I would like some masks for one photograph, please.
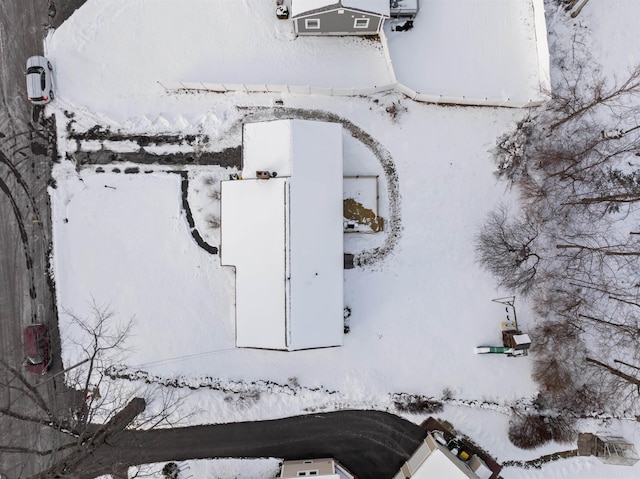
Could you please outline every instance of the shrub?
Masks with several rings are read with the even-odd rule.
[[[207,226],[211,229],[216,229],[220,228],[220,220],[218,216],[214,215],[207,215],[206,220]]]
[[[551,432],[544,416],[532,415],[520,416],[510,422],[508,434],[509,439],[513,445],[522,449],[533,449],[546,443],[552,439]]]
[[[524,449],[532,449],[540,446],[552,440],[560,442],[568,442],[573,440],[576,435],[576,431],[574,427],[575,419],[569,415],[546,416],[544,415],[519,415],[510,422],[508,434],[509,440],[517,447]]]
[[[435,413],[443,411],[443,405],[440,401],[423,396],[415,395],[411,395],[403,393],[393,395],[394,405],[398,411],[410,413]]]
[[[447,401],[453,398],[453,394],[452,390],[448,387],[445,387],[442,391],[441,396],[441,400],[443,401]]]
[[[170,462],[165,464],[162,470],[162,475],[167,479],[178,479],[179,477],[180,469],[179,471],[179,466],[174,462]]]

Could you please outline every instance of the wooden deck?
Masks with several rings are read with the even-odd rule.
[[[502,468],[502,466],[495,461],[492,457],[476,445],[465,439],[459,439],[463,446],[473,454],[475,454],[482,459],[493,473],[490,477],[490,479],[497,479]],[[439,431],[443,433],[444,437],[447,442],[457,437],[453,433],[448,430],[438,421],[432,417],[428,417],[420,426],[428,432]]]

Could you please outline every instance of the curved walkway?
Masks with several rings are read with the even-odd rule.
[[[239,107],[240,110],[246,111],[247,115],[242,118],[241,122],[280,119],[303,119],[341,123],[351,136],[362,142],[377,158],[384,172],[389,200],[389,218],[385,220],[386,239],[383,245],[361,253],[354,260],[359,265],[367,265],[372,264],[384,258],[392,252],[398,241],[401,229],[399,178],[393,158],[388,150],[373,137],[364,130],[348,120],[328,111],[297,108],[275,107]]]

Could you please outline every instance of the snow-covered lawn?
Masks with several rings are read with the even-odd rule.
[[[160,375],[213,376],[248,380],[269,378],[282,384],[295,375],[303,384],[378,396],[400,391],[437,395],[447,386],[465,398],[512,399],[534,393],[527,360],[473,356],[474,345],[500,343],[500,323],[505,319],[503,308],[490,300],[505,293],[494,290],[491,279],[474,264],[472,238],[484,215],[503,198],[504,189],[496,184],[490,165],[478,152],[487,151],[494,137],[515,117],[515,112],[477,109],[469,112],[457,109],[439,111],[434,107],[415,105],[397,124],[382,116],[367,130],[393,154],[400,179],[402,234],[395,251],[385,261],[368,268],[345,271],[345,304],[353,310],[344,347],[291,353],[233,349],[233,270],[219,266],[219,258],[200,249],[190,235],[181,205],[180,177],[173,173],[136,174],[98,173],[86,168],[78,176],[73,169],[60,176],[53,198],[56,244],[55,264],[61,309],[87,316],[91,299],[107,304],[124,319],[136,317],[135,335],[140,341],[128,364]],[[348,107],[350,120],[362,124],[371,113],[369,100],[342,101],[342,108]],[[449,375],[432,374],[430,365],[446,363]],[[374,235],[346,239],[364,245],[377,239]],[[442,143],[441,138],[465,137],[464,143]],[[195,360],[178,360],[187,354],[200,354]],[[525,325],[528,319],[523,309],[521,321]],[[411,138],[411,148],[405,151],[407,138]],[[215,360],[206,360],[208,352]],[[504,385],[504,376],[512,378]]]
[[[67,159],[53,169],[57,187],[51,190],[54,227],[54,265],[65,365],[77,362],[71,339],[78,337],[67,311],[83,316],[91,313],[91,301],[109,306],[123,322],[134,316],[133,349],[123,365],[158,382],[175,378],[197,388],[185,397],[185,409],[198,408],[191,422],[255,420],[343,408],[394,408],[389,394],[396,392],[451,397],[442,416],[500,460],[531,459],[546,453],[573,448],[572,444],[551,444],[534,451],[520,451],[509,443],[506,436],[511,402],[533,398],[537,389],[530,377],[530,358],[473,355],[473,346],[500,343],[500,323],[505,320],[504,308],[490,300],[512,292],[495,290],[493,279],[474,262],[473,239],[487,212],[501,202],[512,203],[516,200],[494,176],[488,149],[526,112],[509,109],[442,107],[415,103],[392,93],[371,98],[338,98],[298,95],[197,94],[169,95],[155,83],[160,79],[256,82],[259,74],[279,83],[340,81],[351,86],[384,80],[387,74],[381,52],[366,41],[319,38],[292,39],[287,28],[272,15],[272,2],[252,0],[150,0],[137,2],[88,0],[47,42],[47,53],[55,64],[59,95],[48,109],[57,115],[60,153],[75,154],[77,143],[67,139],[65,109],[76,113],[74,128],[90,128],[96,123],[126,132],[197,134],[209,137],[202,145],[180,147],[216,151],[241,144],[239,125],[244,117],[266,119],[276,116],[275,102],[281,100],[293,117],[327,112],[362,129],[391,154],[394,171],[384,167],[362,139],[345,132],[344,175],[378,175],[380,179],[380,215],[388,219],[397,203],[401,229],[373,234],[345,234],[345,252],[360,253],[398,236],[391,253],[368,266],[345,271],[345,303],[351,310],[350,329],[341,348],[291,352],[234,349],[234,270],[220,266],[219,257],[200,248],[193,238],[182,207],[181,170],[189,177],[188,200],[198,230],[209,244],[218,246],[219,200],[217,182],[235,171],[213,166],[183,167],[140,166],[140,173],[124,174],[124,164],[80,168]],[[552,463],[539,470],[511,467],[502,472],[505,478],[631,477],[638,469],[604,467],[595,459],[579,458]],[[492,58],[485,65],[459,75],[493,89],[496,78],[530,89],[528,75],[490,69]],[[636,423],[586,423],[585,430],[619,433],[640,445],[640,431]],[[465,16],[449,31],[435,25],[429,35],[440,32],[470,45],[479,41]],[[401,65],[407,79],[445,81],[436,68],[426,73],[418,62]],[[79,142],[83,150],[136,151],[136,142]],[[254,469],[241,476],[236,463],[212,463],[213,477],[261,477]],[[533,321],[525,302],[517,298],[518,318],[525,331]],[[598,16],[602,33],[615,29]],[[425,3],[419,21],[431,22]],[[154,148],[159,154],[176,147],[159,145]],[[426,32],[416,27],[404,39]],[[590,3],[581,19],[591,21]],[[477,407],[480,401],[494,402],[485,409]],[[419,424],[424,416],[408,416]],[[225,391],[209,389],[218,383]]]
[[[165,95],[162,84],[175,87],[180,82],[264,85],[285,85],[346,89],[389,85],[395,80],[380,41],[350,37],[295,37],[292,22],[276,19],[272,2],[256,0],[190,0],[186,2],[159,0],[138,2],[89,0],[48,39],[47,54],[56,68],[56,86],[59,103],[76,112],[85,109],[95,115],[103,115],[123,128],[148,128],[162,118],[170,124],[179,123],[183,114],[189,119],[190,108],[179,109],[179,115],[171,115],[176,109],[175,99]],[[387,32],[390,56],[397,80],[416,91],[427,95],[519,103],[540,98],[540,75],[531,0],[437,1],[426,3],[415,22],[415,28],[408,32]]]
[[[414,22],[414,29],[404,32],[397,32],[390,30],[396,22],[388,22],[385,31],[396,77],[399,82],[419,93],[446,99],[458,98],[481,103],[487,100],[507,104],[521,104],[531,101],[539,101],[544,98],[541,88],[545,75],[541,73],[541,66],[545,72],[546,51],[538,52],[540,46],[546,47],[546,39],[542,44],[536,36],[533,0],[430,0],[421,4],[421,9]]]
[[[145,114],[152,119],[166,110],[176,110],[175,102],[163,95],[165,89],[157,82],[206,82],[291,85],[342,88],[354,88],[390,84],[391,80],[380,42],[352,37],[295,37],[292,22],[279,20],[275,16],[274,2],[261,0],[151,0],[132,2],[125,0],[90,0],[58,29],[49,41],[47,54],[56,69],[57,96],[74,106],[81,106],[119,121]]]
[[[56,280],[60,293],[59,304],[64,318],[66,310],[87,317],[94,304],[107,307],[126,319],[133,318],[136,324],[133,341],[136,345],[135,358],[142,362],[198,353],[195,342],[213,349],[229,348],[234,346],[233,303],[233,271],[221,267],[218,259],[201,249],[191,237],[181,206],[180,176],[170,173],[140,175],[86,172],[78,177],[72,169],[69,176],[57,178],[61,186],[53,191],[53,205]],[[66,358],[65,364],[75,364],[72,359]]]

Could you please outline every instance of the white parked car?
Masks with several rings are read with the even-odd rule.
[[[32,56],[27,60],[26,69],[27,94],[29,102],[36,105],[43,105],[49,103],[54,97],[52,76],[53,70],[49,61],[44,56]]]

